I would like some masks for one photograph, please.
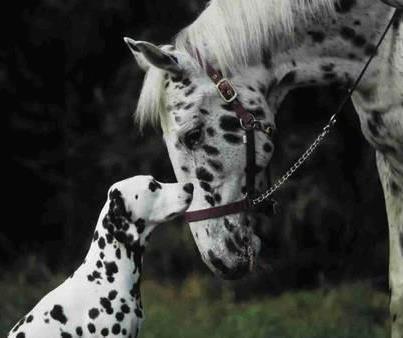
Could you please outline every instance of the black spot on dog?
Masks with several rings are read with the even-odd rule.
[[[134,223],[139,234],[142,234],[145,229],[145,224],[146,226],[145,220],[141,218],[139,218],[139,219],[134,222],[136,223]]]
[[[115,252],[116,257],[117,259],[121,259],[121,249],[119,248],[117,248]]]
[[[110,300],[104,297],[103,297],[100,299],[100,303],[101,305],[105,310],[107,314],[113,314],[113,312],[114,312],[112,307],[111,304]]]
[[[16,338],[25,338],[25,333],[23,332],[19,332],[16,336]]]
[[[203,109],[200,109],[200,113],[204,115],[209,115],[210,114],[207,110]]]
[[[187,90],[184,95],[186,96],[184,97],[188,97],[189,96],[195,92],[196,88],[197,87],[193,86]]]
[[[93,308],[89,310],[89,314],[88,312],[90,318],[93,319],[97,318],[98,317],[100,312],[99,311],[97,308]]]
[[[100,237],[98,241],[98,245],[101,250],[105,248],[106,244],[104,237]]]
[[[91,333],[95,333],[96,331],[95,325],[93,323],[89,323],[87,326],[89,332]]]
[[[350,11],[355,5],[356,4],[356,0],[341,0],[337,2],[335,8],[337,12],[342,13],[346,13]]]
[[[34,318],[33,315],[29,315],[26,319],[26,323],[28,323],[32,322],[33,318]]]
[[[121,322],[121,320],[122,322],[124,318],[124,314],[121,312],[117,312],[115,316],[117,320]]]
[[[120,333],[121,329],[120,325],[117,323],[115,324],[114,324],[112,328],[112,332],[114,335],[118,335]]]
[[[93,241],[97,241],[99,237],[99,235],[98,231],[96,231],[94,232]]]
[[[72,338],[72,335],[70,333],[66,332],[62,332],[61,334],[61,338]]]
[[[390,185],[391,190],[391,194],[394,196],[399,196],[402,191],[398,184],[394,181],[392,181]]]
[[[126,314],[130,313],[130,308],[127,304],[123,304],[121,307],[121,311]]]
[[[219,151],[216,147],[208,145],[203,145],[202,147],[203,149],[208,155],[215,156],[219,155]]]
[[[158,189],[162,189],[161,185],[157,182],[158,181],[153,180],[149,183],[149,190],[153,192],[154,192]]]
[[[115,262],[106,262],[106,261],[104,262],[105,272],[107,277],[113,277],[114,274],[118,273],[118,268]]]
[[[83,335],[83,331],[81,327],[79,326],[77,326],[75,331],[78,336],[82,336]]]
[[[186,105],[183,109],[188,110],[192,108],[193,106],[194,108],[195,103],[190,103]]]
[[[109,292],[108,296],[109,300],[114,300],[116,297],[118,293],[116,290],[113,290]]]
[[[101,261],[99,259],[96,263],[97,268],[101,268],[103,266]]]
[[[143,314],[141,310],[136,308],[134,312],[135,312],[135,315],[139,318],[143,318]]]
[[[203,167],[200,167],[196,169],[196,176],[199,180],[209,182],[213,181],[214,177],[213,176],[208,170]]]
[[[220,194],[216,193],[215,195],[214,193],[214,200],[218,203],[220,203],[222,199]]]
[[[225,131],[231,132],[235,132],[241,128],[241,127],[240,123],[238,119],[232,116],[226,115],[225,115],[220,118],[220,128]]]
[[[109,331],[108,328],[103,328],[101,331],[101,335],[105,337],[109,335]]]
[[[321,66],[321,69],[326,72],[330,72],[334,70],[335,66],[335,64],[333,63],[327,63],[329,64],[325,64]]]
[[[229,134],[227,133],[223,135],[224,140],[228,143],[237,145],[242,143],[242,138],[240,136],[233,134]]]
[[[58,321],[63,324],[66,324],[67,322],[67,318],[64,313],[63,311],[63,307],[60,305],[54,305],[53,309],[50,311],[50,315],[54,320]]]
[[[185,172],[189,172],[189,171],[188,167],[184,166],[183,167],[182,165],[181,170]]]

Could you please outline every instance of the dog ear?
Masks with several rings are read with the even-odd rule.
[[[124,40],[127,45],[134,56],[138,64],[142,69],[146,71],[152,66],[153,66],[171,73],[177,75],[182,72],[177,60],[174,56],[163,50],[157,46],[151,43],[143,41],[136,41],[125,36]]]
[[[139,235],[135,224],[131,221],[132,217],[131,212],[127,211],[121,192],[115,188],[110,191],[108,195],[109,201],[109,209],[107,215],[104,219],[104,227],[107,228],[108,232],[116,238],[120,242],[126,244],[132,244],[139,240]]]

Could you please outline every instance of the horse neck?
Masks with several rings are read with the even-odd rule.
[[[375,47],[391,15],[391,9],[377,1],[368,0],[359,2],[349,13],[338,13],[336,17],[323,18],[320,23],[314,23],[306,26],[302,29],[297,27],[294,40],[290,43],[274,47],[271,57],[272,81],[276,83],[272,91],[268,96],[270,104],[277,107],[281,104],[288,92],[299,87],[331,85],[350,86],[358,76],[369,56],[375,52]],[[379,71],[380,63],[375,60],[362,80],[358,89],[364,91],[373,86],[374,82]]]
[[[103,279],[107,279],[109,274],[113,273],[113,277],[116,282],[126,284],[136,284],[139,280],[142,268],[142,256],[143,250],[138,246],[133,245],[129,247],[116,240],[108,231],[103,224],[105,218],[109,207],[107,202],[100,213],[90,248],[84,262],[84,266],[89,266],[100,272]]]

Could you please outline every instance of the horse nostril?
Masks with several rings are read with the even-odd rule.
[[[188,183],[184,185],[183,190],[189,194],[192,194],[194,190],[194,187],[192,183]]]

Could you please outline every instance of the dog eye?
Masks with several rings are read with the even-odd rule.
[[[183,141],[186,146],[187,147],[192,150],[200,144],[202,139],[202,127],[200,126],[186,133],[184,137]]]

